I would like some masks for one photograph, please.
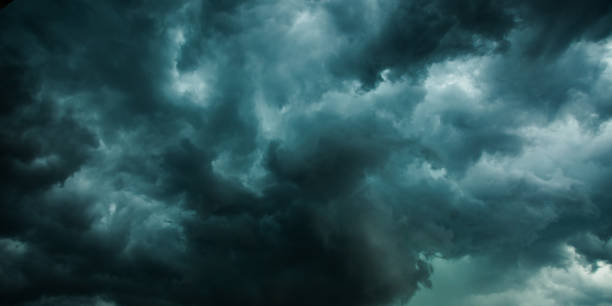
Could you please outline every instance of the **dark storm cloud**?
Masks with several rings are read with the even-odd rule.
[[[348,43],[331,65],[336,73],[354,77],[361,81],[365,88],[371,88],[382,79],[380,74],[388,68],[394,76],[410,75],[418,77],[429,63],[468,54],[507,50],[509,43],[507,38],[511,30],[525,29],[524,53],[534,56],[550,54],[557,55],[576,40],[601,40],[609,35],[612,15],[612,7],[608,1],[596,1],[587,6],[573,1],[537,1],[502,1],[480,0],[459,2],[441,0],[437,1],[389,1],[373,4],[384,13],[369,17],[372,2],[360,1],[348,8],[341,2],[331,2],[327,4],[334,23]]]
[[[344,51],[332,65],[339,74],[353,76],[360,80],[365,88],[371,88],[382,79],[380,73],[387,68],[394,75],[400,76],[406,73],[419,76],[429,63],[464,54],[485,51],[488,47],[486,42],[503,43],[504,37],[513,26],[513,18],[504,8],[493,1],[471,1],[461,4],[450,1],[397,1],[381,2],[384,14],[372,17],[379,26],[373,29],[366,23],[360,22],[368,11],[368,6],[361,10],[347,9],[341,2],[333,2],[329,5],[332,16],[340,31],[348,37],[349,43]]]
[[[431,286],[432,258],[484,257],[494,271],[518,279],[543,267],[564,265],[563,246],[571,246],[591,262],[610,260],[611,213],[607,191],[612,174],[608,154],[611,142],[608,40],[611,6],[605,1],[577,5],[573,2],[445,1],[178,1],[168,2],[128,1],[21,1],[16,1],[0,11],[1,136],[0,294],[4,303],[17,305],[381,305],[410,299],[419,288]],[[507,287],[511,277],[490,281],[491,288]],[[586,303],[605,301],[597,295]]]
[[[525,21],[534,23],[533,35],[529,35],[530,45],[526,52],[536,55],[556,54],[564,50],[575,40],[600,40],[609,36],[612,30],[609,25],[612,20],[612,4],[608,1],[594,1],[589,3],[589,5],[585,5],[572,1],[537,1],[539,2],[526,1],[521,4],[521,9],[524,11]]]

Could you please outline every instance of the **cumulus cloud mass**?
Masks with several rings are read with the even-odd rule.
[[[3,0],[0,19],[0,304],[32,306],[230,305],[411,306],[440,305],[612,305],[612,1],[411,0],[188,0],[166,1],[128,0]]]

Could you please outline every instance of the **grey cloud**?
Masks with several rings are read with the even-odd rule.
[[[145,1],[45,1],[37,3],[19,0],[1,10],[0,66],[2,70],[0,121],[2,177],[0,227],[0,294],[8,305],[384,305],[407,302],[424,287],[436,286],[436,264],[477,258],[483,265],[464,272],[471,286],[482,286],[484,294],[508,291],[513,283],[545,281],[537,272],[570,266],[565,249],[572,247],[587,263],[608,262],[612,223],[607,190],[612,173],[608,157],[611,141],[608,95],[610,82],[609,27],[610,5],[603,1],[590,4],[492,1],[384,1],[183,1],[156,3]],[[595,298],[575,301],[589,306],[606,298],[595,286],[576,287]],[[514,296],[502,296],[510,303],[518,303]]]

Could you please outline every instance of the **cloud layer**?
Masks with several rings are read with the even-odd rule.
[[[8,305],[382,305],[409,302],[418,290],[447,291],[467,305],[526,305],[551,300],[534,293],[521,300],[513,293],[522,288],[559,284],[575,290],[566,305],[600,305],[612,302],[605,283],[612,257],[612,154],[612,4],[608,1],[577,3],[570,1],[338,1],[19,1],[14,1],[0,11],[1,134],[0,294]],[[459,269],[472,288],[453,287],[440,279]],[[420,291],[415,302],[450,302],[422,297]]]

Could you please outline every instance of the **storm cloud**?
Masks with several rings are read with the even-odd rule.
[[[456,305],[611,305],[612,259],[612,33],[612,2],[470,0],[240,1],[156,1],[20,0],[3,2],[0,12],[0,300],[7,305]]]

